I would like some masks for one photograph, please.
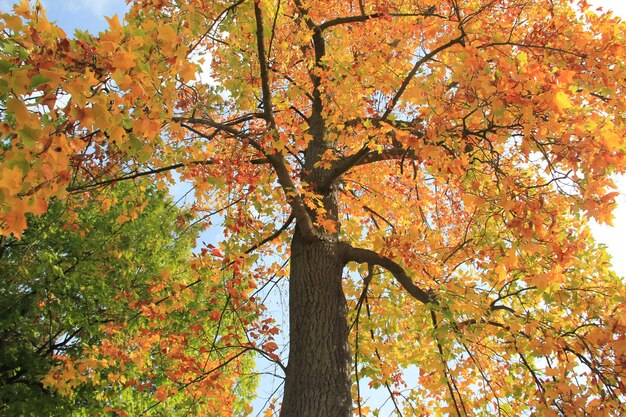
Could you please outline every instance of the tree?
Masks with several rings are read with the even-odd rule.
[[[203,334],[213,335],[211,330],[200,331],[203,326],[211,327],[210,312],[196,311],[193,329],[187,329],[189,310],[206,301],[202,296],[193,301],[177,300],[178,307],[184,303],[186,311],[169,313],[167,319],[154,317],[152,313],[158,309],[148,301],[177,286],[182,287],[194,278],[187,263],[197,235],[192,227],[177,234],[177,226],[187,214],[175,205],[165,192],[144,184],[142,191],[132,184],[120,183],[112,190],[107,190],[108,198],[117,203],[106,208],[94,201],[84,200],[79,208],[72,209],[57,199],[52,202],[48,211],[40,218],[31,217],[21,241],[5,236],[0,241],[0,385],[0,409],[4,415],[36,416],[94,415],[106,410],[122,410],[129,415],[137,415],[152,405],[166,375],[179,372],[185,359],[182,345],[175,360],[170,358],[164,344],[183,339],[190,348],[208,344]],[[171,395],[169,416],[176,415],[175,408],[183,408],[185,413],[202,411],[203,406],[193,402],[193,395]],[[251,379],[236,390],[243,400],[249,397]],[[141,368],[145,355],[150,355],[154,363],[149,370]],[[213,393],[206,398],[227,401],[227,396]],[[245,369],[251,368],[253,363],[250,358],[239,363]],[[155,346],[145,343],[142,338],[158,342]],[[179,299],[190,295],[179,291]]]
[[[589,217],[609,223],[616,193],[610,175],[626,170],[624,103],[624,23],[610,14],[595,14],[585,1],[480,0],[476,1],[245,1],[144,0],[133,2],[122,24],[117,16],[109,18],[110,28],[96,36],[78,31],[72,40],[46,19],[43,9],[24,2],[3,18],[0,100],[6,103],[1,133],[8,150],[3,153],[0,177],[3,234],[19,237],[25,227],[25,213],[42,214],[49,198],[98,197],[94,190],[148,176],[163,188],[173,182],[173,170],[196,187],[193,213],[206,228],[221,212],[224,237],[217,247],[207,247],[195,261],[224,278],[230,312],[250,314],[241,324],[246,338],[226,338],[231,349],[254,350],[277,362],[285,377],[280,416],[346,416],[367,413],[359,381],[386,388],[398,414],[617,415],[624,412],[626,302],[623,282],[611,272],[606,253],[593,242],[586,225]],[[289,276],[289,359],[284,366],[260,292],[284,274]],[[402,374],[413,366],[419,380],[405,381]]]

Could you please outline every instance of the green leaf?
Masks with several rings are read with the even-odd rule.
[[[33,76],[29,85],[29,89],[34,89],[51,81],[52,80],[40,74],[36,74],[38,75]]]

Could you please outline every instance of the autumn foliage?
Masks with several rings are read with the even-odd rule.
[[[149,178],[162,190],[181,180],[193,186],[193,204],[176,227],[210,229],[220,237],[188,257],[183,279],[162,268],[145,292],[119,291],[142,325],[116,319],[101,329],[107,335],[86,346],[80,355],[57,357],[57,365],[43,381],[49,389],[69,397],[95,373],[105,375],[109,383],[93,394],[122,399],[115,412],[173,415],[193,403],[197,415],[247,414],[248,389],[234,390],[253,374],[249,361],[255,353],[274,364],[274,373],[285,378],[282,416],[369,414],[378,404],[367,404],[366,385],[388,397],[398,415],[622,415],[626,410],[626,287],[612,271],[605,249],[594,242],[587,225],[590,218],[610,224],[617,194],[611,175],[626,172],[625,111],[626,25],[616,17],[591,10],[585,1],[476,0],[470,1],[144,0],[132,2],[125,17],[108,17],[109,29],[97,35],[79,31],[70,37],[46,18],[44,10],[25,1],[0,18],[0,103],[0,226],[3,239],[20,239],[30,220],[44,214],[53,200],[68,202],[63,228],[80,227],[70,215],[80,202],[114,207],[108,188]],[[290,325],[266,307],[288,286]],[[122,225],[142,213],[140,204],[115,218]],[[139,187],[124,200],[139,199],[146,187]],[[268,416],[281,408],[277,399],[267,407]]]

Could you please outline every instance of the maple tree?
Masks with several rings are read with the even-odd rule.
[[[72,39],[47,19],[41,7],[25,1],[1,17],[0,100],[3,104],[0,194],[2,234],[20,237],[26,227],[26,215],[42,215],[53,197],[71,202],[78,197],[111,205],[99,189],[149,176],[162,189],[180,179],[194,184],[193,223],[206,228],[221,215],[222,240],[190,259],[191,280],[173,287],[165,275],[153,299],[137,300],[146,320],[163,320],[175,314],[190,324],[199,310],[213,319],[214,341],[209,353],[196,349],[213,367],[194,366],[186,342],[172,338],[167,345],[181,354],[166,355],[166,362],[184,364],[184,372],[159,380],[146,413],[178,408],[168,400],[177,394],[210,395],[199,386],[232,387],[247,372],[241,359],[254,351],[275,362],[285,381],[280,416],[345,416],[371,413],[362,394],[362,380],[386,390],[398,415],[446,414],[461,415],[618,415],[624,412],[626,365],[626,304],[624,283],[612,271],[604,249],[594,243],[586,224],[590,217],[609,224],[616,194],[611,176],[626,171],[624,99],[626,25],[612,14],[596,14],[585,1],[471,0],[430,1],[180,0],[134,0],[123,22],[110,16],[108,30],[96,35],[78,31]],[[289,281],[288,361],[281,357],[279,329],[267,310],[265,296],[285,276]],[[109,344],[93,353],[93,358],[130,363],[122,350],[133,340],[148,340],[147,351],[158,346],[156,340],[122,328],[112,329]],[[48,381],[62,392],[94,369],[69,363]],[[207,401],[201,412],[222,415],[234,408]],[[136,358],[137,368],[149,369],[153,353]],[[128,390],[138,392],[142,381],[135,380]],[[196,297],[204,307],[188,307]],[[413,367],[415,378],[404,375]]]

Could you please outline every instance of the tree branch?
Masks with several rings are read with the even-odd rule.
[[[430,7],[423,12],[413,13],[379,13],[365,14],[353,16],[348,16],[336,18],[322,23],[317,26],[322,30],[335,26],[352,23],[360,23],[368,21],[368,20],[386,17],[419,17],[434,16],[434,8]]]
[[[327,174],[324,181],[318,184],[318,189],[321,193],[325,193],[337,179],[347,172],[371,152],[369,147],[365,146],[354,154],[338,161]]]
[[[317,232],[307,211],[301,196],[292,180],[284,160],[280,154],[268,154],[267,157],[276,172],[278,181],[284,192],[288,203],[291,207],[295,218],[304,239],[309,240],[317,237]]]
[[[341,256],[344,262],[348,262],[367,263],[371,265],[377,265],[388,270],[411,296],[424,304],[436,304],[437,300],[434,293],[430,290],[424,290],[414,284],[412,280],[401,266],[394,261],[377,253],[369,249],[355,248],[348,243],[342,242],[340,248]]]
[[[172,119],[177,122],[185,122],[189,123],[209,126],[226,132],[250,145],[255,149],[265,156],[266,160],[271,164],[276,173],[279,184],[285,193],[288,204],[292,207],[293,213],[305,239],[310,239],[316,236],[316,231],[312,221],[309,216],[299,193],[291,178],[284,159],[281,154],[273,153],[268,153],[258,141],[246,134],[228,125],[215,121],[209,117],[200,118],[192,117],[186,118],[180,117],[176,117]]]
[[[462,416],[460,409],[459,404],[454,394],[455,389],[459,397],[465,416],[467,416],[467,412],[463,403],[460,393],[452,376],[449,368],[445,359],[443,348],[438,338],[435,337],[437,348],[438,348],[439,356],[443,369],[444,374],[451,398],[458,417]],[[431,310],[430,313],[434,331],[436,336],[438,328],[438,323],[435,311]]]
[[[317,26],[313,20],[308,16],[308,9],[306,9],[300,0],[294,0],[294,4],[295,4],[299,12],[302,16],[309,29],[315,29]]]
[[[292,208],[295,219],[305,239],[310,239],[316,237],[316,230],[299,193],[290,175],[284,159],[281,153],[268,153],[255,142],[250,142],[254,146],[266,156],[274,168],[280,184],[285,194],[287,201]],[[264,117],[269,125],[271,133],[277,139],[276,123],[273,114],[268,66],[264,43],[263,24],[262,11],[257,1],[254,6],[256,25],[257,45],[262,89]]]
[[[369,163],[394,159],[398,157],[407,158],[416,158],[412,149],[403,147],[402,144],[394,140],[394,147],[386,149],[381,152],[372,149],[368,147],[367,143],[358,151],[335,162],[325,177],[325,180],[318,185],[318,189],[323,192],[329,189],[333,182],[346,173],[355,166],[362,165]],[[424,136],[423,132],[419,131],[412,121],[400,120],[390,121],[377,118],[357,118],[345,123],[348,125],[356,125],[365,121],[371,122],[373,126],[379,127],[383,124],[391,125],[395,129],[407,131],[420,138]]]
[[[388,105],[386,110],[381,119],[386,119],[392,112],[408,86],[411,81],[421,66],[440,52],[456,44],[461,44],[464,40],[465,35],[462,34],[461,36],[457,37],[429,52],[416,62],[414,66],[404,80],[396,93]]]
[[[230,134],[235,137],[240,138],[248,138],[248,135],[224,123],[217,122],[208,116],[203,118],[193,117],[174,117],[171,119],[175,122],[185,122],[193,124],[203,125],[212,127]]]
[[[284,231],[289,227],[295,218],[293,212],[288,218],[284,224],[278,229],[276,229],[273,233],[254,245],[247,249],[244,253],[248,254],[252,252],[267,243],[277,238]]]
[[[187,165],[197,164],[206,165],[214,164],[212,160],[208,160],[206,161],[194,161],[187,163],[179,163],[159,168],[151,169],[144,171],[136,172],[119,177],[81,185],[69,187],[66,190],[71,193],[83,192],[94,188],[101,187],[121,181],[135,179],[144,176],[154,175],[160,173],[181,168]]]
[[[273,109],[272,105],[268,66],[264,42],[264,32],[262,11],[258,1],[254,1],[254,8],[256,24],[256,29],[257,47],[260,71],[262,93],[263,109],[264,117],[267,121],[273,131],[276,128],[273,116]]]

